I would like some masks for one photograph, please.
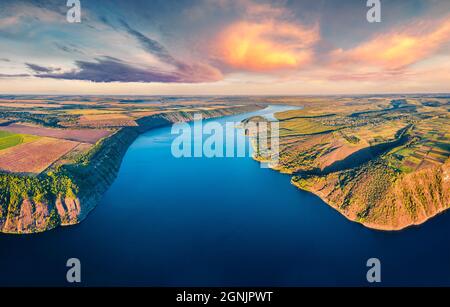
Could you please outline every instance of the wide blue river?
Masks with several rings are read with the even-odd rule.
[[[366,285],[367,259],[378,258],[381,262],[381,285],[450,285],[450,214],[443,214],[420,226],[397,232],[380,232],[367,229],[346,219],[315,196],[291,186],[289,176],[264,168],[250,158],[175,158],[171,152],[171,144],[176,135],[171,135],[171,127],[163,127],[142,135],[134,142],[125,155],[118,177],[95,210],[79,225],[61,228],[41,234],[19,236],[0,235],[0,285],[69,285],[66,281],[66,262],[68,258],[80,258],[82,271],[82,285],[196,286],[299,286]],[[267,110],[214,120],[222,124],[228,121],[239,121],[253,114],[271,113],[283,107],[272,107]]]

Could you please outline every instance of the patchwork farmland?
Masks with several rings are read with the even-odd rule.
[[[125,127],[134,127],[141,118],[169,112],[177,112],[182,108],[184,112],[208,112],[216,110],[224,110],[229,107],[221,101],[217,103],[195,99],[188,99],[169,101],[161,104],[162,98],[153,97],[148,99],[120,97],[88,97],[74,96],[70,97],[48,96],[13,96],[0,98],[0,173],[38,176],[58,167],[68,164],[77,164],[80,159],[91,154],[91,150],[103,140],[107,140],[110,136]],[[176,120],[178,115],[174,114],[172,119]]]
[[[0,130],[0,150],[6,149],[17,145],[30,142],[35,140],[39,137],[36,136],[24,134],[19,134]]]
[[[38,174],[42,172],[57,160],[81,143],[71,141],[45,137],[41,137],[34,141],[18,145],[0,152],[0,169],[9,172],[15,173]]]
[[[388,230],[401,229],[407,226],[420,223],[446,209],[450,206],[450,131],[449,110],[450,102],[448,97],[430,97],[419,95],[397,98],[392,97],[356,98],[333,98],[329,97],[309,99],[301,98],[304,109],[275,114],[280,122],[280,159],[276,168],[284,172],[293,174],[292,183],[299,188],[313,192],[350,219],[372,228]]]

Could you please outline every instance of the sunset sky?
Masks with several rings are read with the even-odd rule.
[[[246,0],[136,0],[120,1],[82,0],[82,22],[70,24],[66,19],[66,0],[34,0],[22,1],[0,0],[0,94],[74,94],[199,95],[203,94],[238,95],[248,94],[273,95],[450,92],[450,0],[382,0],[382,22],[370,24],[366,19],[366,0],[300,0],[268,1]]]

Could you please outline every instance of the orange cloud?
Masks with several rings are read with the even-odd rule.
[[[399,69],[418,62],[431,56],[440,51],[443,46],[450,41],[450,19],[444,19],[433,26],[424,22],[410,25],[406,30],[395,31],[378,36],[352,49],[348,50],[339,49],[331,53],[335,63],[353,64],[363,63],[385,69]]]
[[[224,30],[219,36],[218,43],[216,46],[218,55],[221,61],[232,67],[245,70],[254,71],[269,71],[285,69],[298,68],[311,62],[313,58],[313,52],[312,47],[319,39],[319,33],[318,26],[307,28],[303,26],[287,22],[269,20],[261,22],[238,22],[231,25]]]

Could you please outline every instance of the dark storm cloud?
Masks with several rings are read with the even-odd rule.
[[[25,63],[26,66],[34,72],[37,73],[50,73],[61,70],[58,68],[46,67],[35,64],[29,63]]]
[[[104,56],[91,61],[76,61],[77,70],[62,73],[58,73],[53,69],[33,64],[27,64],[27,66],[35,71],[36,77],[45,78],[76,80],[85,80],[95,82],[141,82],[192,83],[217,81],[222,79],[222,75],[220,71],[208,65],[199,63],[188,63],[175,59],[162,44],[133,28],[126,22],[121,19],[120,23],[124,30],[135,39],[146,52],[158,58],[160,61],[173,67],[173,71],[166,71],[153,67],[149,67],[145,63],[132,64],[118,58],[109,56]],[[78,50],[59,43],[55,43],[56,48],[72,54]]]
[[[206,70],[201,68],[198,71],[196,67],[191,68],[191,75],[177,71],[173,72],[164,72],[154,69],[146,69],[134,66],[111,57],[102,57],[94,62],[80,61],[76,62],[78,69],[74,71],[63,73],[55,73],[37,74],[35,77],[74,80],[85,80],[95,82],[169,82],[167,83],[184,82],[189,83],[196,82],[208,81],[214,76]]]
[[[97,59],[96,62],[78,61],[76,63],[78,70],[59,74],[51,73],[38,75],[38,77],[45,78],[49,78],[75,80],[86,80],[96,82],[176,82],[176,77],[154,71],[150,71],[140,68],[134,67],[130,65],[109,57],[106,57],[101,59]]]

